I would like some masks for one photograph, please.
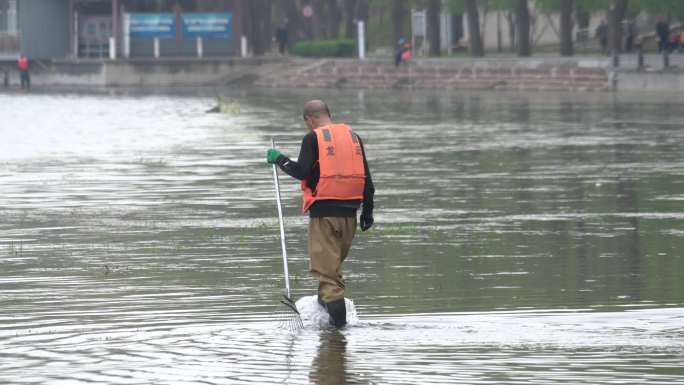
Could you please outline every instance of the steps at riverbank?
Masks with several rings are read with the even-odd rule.
[[[418,60],[396,67],[392,63],[376,60],[334,59],[324,59],[312,63],[308,66],[290,71],[286,74],[267,74],[256,81],[256,85],[264,87],[328,87],[351,88],[412,89],[472,89],[606,91],[611,88],[608,68],[600,61],[589,61],[582,63],[575,61],[517,60]]]

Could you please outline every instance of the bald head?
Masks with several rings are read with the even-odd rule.
[[[312,100],[305,103],[303,111],[303,117],[309,129],[313,130],[319,127],[331,124],[331,115],[328,107],[323,101],[319,100]]]
[[[306,117],[317,118],[326,117],[330,118],[330,114],[328,106],[324,102],[320,100],[312,100],[305,103],[303,111],[303,115],[306,119]]]

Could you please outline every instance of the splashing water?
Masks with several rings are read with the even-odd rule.
[[[312,296],[305,296],[296,301],[297,308],[300,313],[305,328],[326,329],[331,327],[329,313],[318,303],[316,294]],[[359,320],[354,303],[351,299],[345,298],[346,312],[347,326],[353,326],[358,324]]]

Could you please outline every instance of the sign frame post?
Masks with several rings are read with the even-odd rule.
[[[75,59],[78,59],[79,55],[79,43],[80,45],[79,36],[79,13],[76,11],[74,11],[73,16],[73,29],[72,33],[73,35],[73,39],[72,43],[73,45],[73,49],[72,54]]]
[[[130,57],[130,14],[126,12],[123,16],[123,55],[126,59]]]

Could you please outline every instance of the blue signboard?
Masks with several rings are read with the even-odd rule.
[[[129,28],[130,36],[136,38],[176,38],[176,17],[174,13],[129,13]]]
[[[232,28],[232,13],[184,13],[181,17],[182,21],[183,37],[186,38],[198,37],[205,38],[211,38],[230,39]]]

